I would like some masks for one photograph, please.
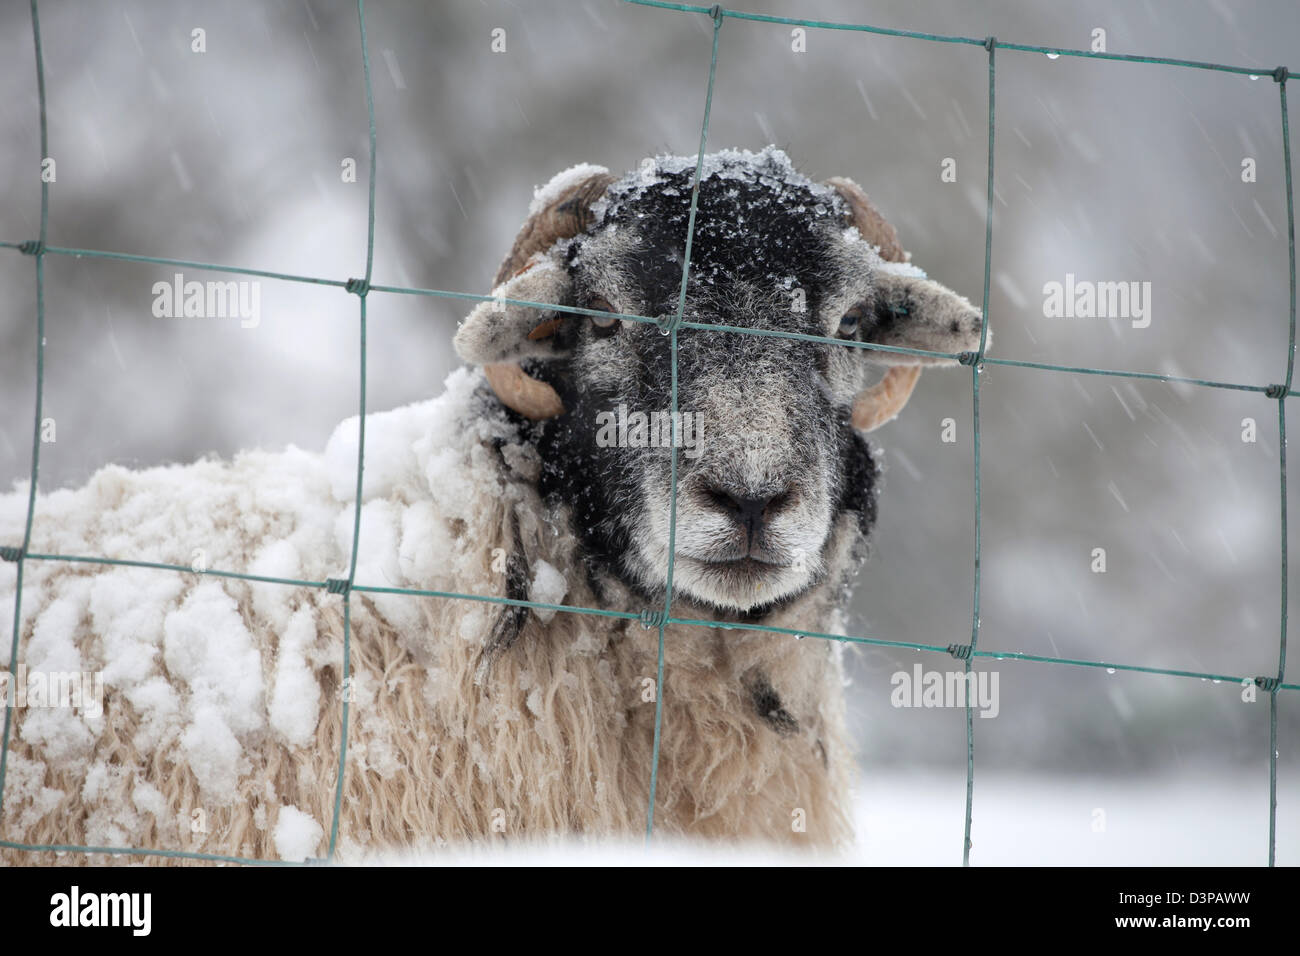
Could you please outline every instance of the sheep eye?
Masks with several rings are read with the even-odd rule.
[[[598,316],[592,315],[591,319],[595,328],[604,332],[610,332],[618,326],[619,320],[614,316]],[[611,313],[616,311],[609,301],[602,297],[597,297],[588,302],[587,308]]]
[[[848,337],[855,334],[862,320],[866,315],[866,307],[862,304],[858,304],[846,311],[841,318],[838,330],[838,334],[843,337]]]

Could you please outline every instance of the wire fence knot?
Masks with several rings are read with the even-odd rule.
[[[345,596],[350,592],[351,584],[347,579],[329,578],[326,582],[326,589],[328,593],[335,594],[340,594]]]
[[[665,619],[665,613],[661,610],[657,610],[643,609],[640,613],[640,624],[644,629],[649,630],[661,626]]]
[[[979,360],[979,353],[972,351],[965,351],[958,354],[958,363],[964,366],[975,366]]]
[[[655,323],[665,335],[678,330],[683,320],[683,315],[679,313],[671,315],[660,316]]]
[[[1280,687],[1281,681],[1276,677],[1269,677],[1259,676],[1254,679],[1255,684],[1268,693],[1273,693]]]
[[[710,18],[714,20],[716,23],[720,23],[725,14],[720,4],[714,4],[708,11]]]
[[[1272,73],[1273,78],[1277,83],[1285,85],[1288,75],[1288,69],[1284,66],[1278,66]]]
[[[43,253],[45,248],[43,242],[39,240],[28,240],[19,244],[18,248],[21,253],[27,255],[37,255]]]
[[[0,560],[17,563],[23,556],[23,548],[20,546],[0,546]]]
[[[349,278],[345,284],[345,288],[347,292],[363,297],[367,295],[370,285],[368,279],[354,278]]]
[[[1287,389],[1285,385],[1279,384],[1270,384],[1265,390],[1266,397],[1273,399],[1282,399],[1287,394]]]
[[[988,52],[992,53],[997,44],[996,36],[987,36],[984,42],[984,47]]]
[[[947,649],[948,653],[958,660],[966,661],[971,658],[973,651],[973,646],[970,644],[950,644]]]

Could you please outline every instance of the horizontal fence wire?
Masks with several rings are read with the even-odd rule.
[[[343,679],[350,679],[351,594],[379,593],[477,602],[637,621],[647,629],[658,628],[657,687],[646,839],[652,838],[661,735],[666,628],[731,629],[949,655],[965,662],[968,675],[976,657],[1258,685],[1270,695],[1269,866],[1276,864],[1277,728],[1278,693],[1300,690],[1300,683],[1284,683],[1287,641],[1287,528],[1286,399],[1293,396],[1296,320],[1295,224],[1286,82],[1297,74],[1285,67],[1266,69],[1170,58],[1107,53],[884,28],[867,25],[781,17],[656,0],[621,0],[634,5],[709,16],[713,26],[709,77],[693,184],[678,305],[672,318],[616,313],[617,318],[659,325],[667,334],[671,360],[673,429],[668,569],[663,611],[628,612],[455,592],[356,584],[365,452],[367,298],[372,293],[426,296],[474,302],[494,302],[581,315],[598,314],[589,309],[457,291],[372,284],[374,261],[377,137],[364,4],[357,0],[370,149],[367,244],[364,278],[338,279],[123,252],[48,245],[49,184],[42,179],[39,239],[0,242],[0,246],[35,258],[37,327],[35,424],[23,544],[0,547],[0,559],[16,563],[14,618],[9,661],[10,682],[16,680],[21,631],[22,582],[26,561],[45,561],[142,568],[312,589],[342,595],[344,624]],[[313,581],[113,557],[32,552],[30,548],[38,483],[45,358],[44,259],[51,255],[164,265],[334,287],[359,296],[359,428],[352,545],[346,578]],[[997,49],[1272,77],[1279,87],[1287,210],[1290,291],[1288,352],[1285,379],[1281,384],[1256,385],[1134,371],[1060,365],[987,356],[994,200],[995,56]],[[845,341],[817,335],[692,322],[684,316],[696,214],[722,26],[729,19],[985,47],[988,61],[988,152],[984,281],[979,349],[975,352],[946,353]],[[713,333],[764,336],[955,360],[972,369],[974,509],[973,599],[970,642],[941,645],[672,616],[672,592],[677,496],[677,335],[681,328]],[[988,365],[1124,378],[1260,393],[1278,404],[1281,547],[1281,595],[1278,669],[1276,676],[1234,675],[979,648],[981,531],[979,394],[982,369]],[[304,863],[169,849],[24,843],[0,838],[0,847],[22,851],[138,856],[253,865],[300,865]],[[346,769],[349,703],[344,693],[337,776],[327,856],[307,863],[332,862],[336,858]],[[46,92],[37,0],[30,0],[37,80],[42,158],[48,154]],[[967,779],[962,864],[970,863],[974,770],[973,710],[966,700]],[[0,750],[0,818],[2,822],[13,712],[6,706]]]

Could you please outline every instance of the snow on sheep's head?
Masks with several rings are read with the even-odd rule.
[[[876,466],[862,435],[897,415],[925,365],[953,364],[953,359],[850,347],[840,343],[867,343],[953,354],[977,349],[981,311],[908,264],[895,234],[852,180],[836,179],[820,185],[795,172],[784,152],[770,147],[758,153],[727,151],[704,157],[682,318],[676,337],[678,484],[673,580],[675,595],[718,610],[759,614],[797,596],[826,578],[839,550],[860,540],[874,520]],[[535,422],[544,466],[540,490],[568,502],[592,565],[607,567],[644,596],[662,596],[667,583],[670,522],[673,358],[666,327],[679,308],[696,157],[660,157],[619,179],[600,167],[580,166],[560,174],[536,194],[527,220],[496,277],[495,299],[473,309],[454,339],[460,357],[483,367],[503,404]],[[718,326],[825,337],[825,343],[707,328]],[[513,305],[507,299],[578,307],[596,314],[577,314]],[[872,365],[887,369],[880,383],[866,386]],[[650,317],[657,325],[607,313]]]

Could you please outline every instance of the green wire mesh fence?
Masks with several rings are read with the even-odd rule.
[[[45,360],[44,259],[50,255],[99,258],[174,266],[337,287],[358,297],[360,372],[357,484],[348,577],[316,581],[277,578],[222,570],[204,570],[203,575],[323,590],[340,596],[344,610],[343,680],[350,674],[351,597],[354,592],[398,594],[480,602],[628,619],[658,630],[657,686],[663,688],[666,629],[671,626],[735,629],[947,654],[963,662],[969,679],[974,658],[981,657],[1255,684],[1270,696],[1268,864],[1276,863],[1278,693],[1300,690],[1300,684],[1284,682],[1287,644],[1287,521],[1286,400],[1299,394],[1293,388],[1296,330],[1295,224],[1286,84],[1296,73],[1285,67],[1264,69],[1186,60],[1007,43],[996,39],[931,34],[870,26],[781,17],[654,0],[623,0],[640,6],[707,16],[712,22],[711,58],[689,216],[680,292],[675,314],[666,320],[619,313],[620,319],[659,324],[671,353],[673,430],[667,586],[662,609],[633,613],[470,594],[356,584],[365,448],[367,297],[374,292],[479,301],[492,300],[584,315],[592,310],[460,292],[373,284],[377,139],[363,0],[356,0],[369,128],[368,235],[364,277],[342,280],[175,259],[47,245],[49,183],[42,181],[39,239],[19,242],[0,241],[0,246],[32,257],[35,263],[37,333],[35,423],[24,537],[20,546],[0,546],[0,559],[17,564],[9,679],[15,682],[20,644],[23,569],[27,561],[59,561],[148,568],[193,574],[189,566],[92,556],[33,553],[30,547],[38,481]],[[998,50],[1132,62],[1274,78],[1279,90],[1286,193],[1289,260],[1289,335],[1285,380],[1279,384],[1259,385],[986,357],[993,223],[996,54]],[[988,147],[985,245],[981,335],[978,351],[951,354],[866,344],[804,334],[690,322],[684,316],[696,213],[722,26],[731,19],[985,47],[988,61]],[[953,359],[971,370],[973,414],[974,538],[972,618],[969,642],[938,645],[802,631],[747,623],[718,622],[671,616],[677,506],[678,419],[677,370],[678,333],[681,328],[784,338]],[[980,649],[980,372],[986,364],[1155,381],[1260,393],[1277,403],[1280,471],[1281,563],[1280,631],[1277,676],[1230,675]],[[164,849],[21,843],[0,839],[0,846],[17,850],[148,856],[257,865],[302,865],[283,861]],[[343,694],[337,777],[327,856],[307,863],[333,861],[337,849],[348,741],[349,701]],[[973,703],[966,701],[966,789],[962,864],[970,863],[974,776]],[[40,118],[41,157],[48,155],[46,94],[37,0],[30,0]],[[652,838],[662,722],[662,695],[657,700],[645,839]],[[0,812],[2,816],[13,709],[6,707],[0,751]]]

